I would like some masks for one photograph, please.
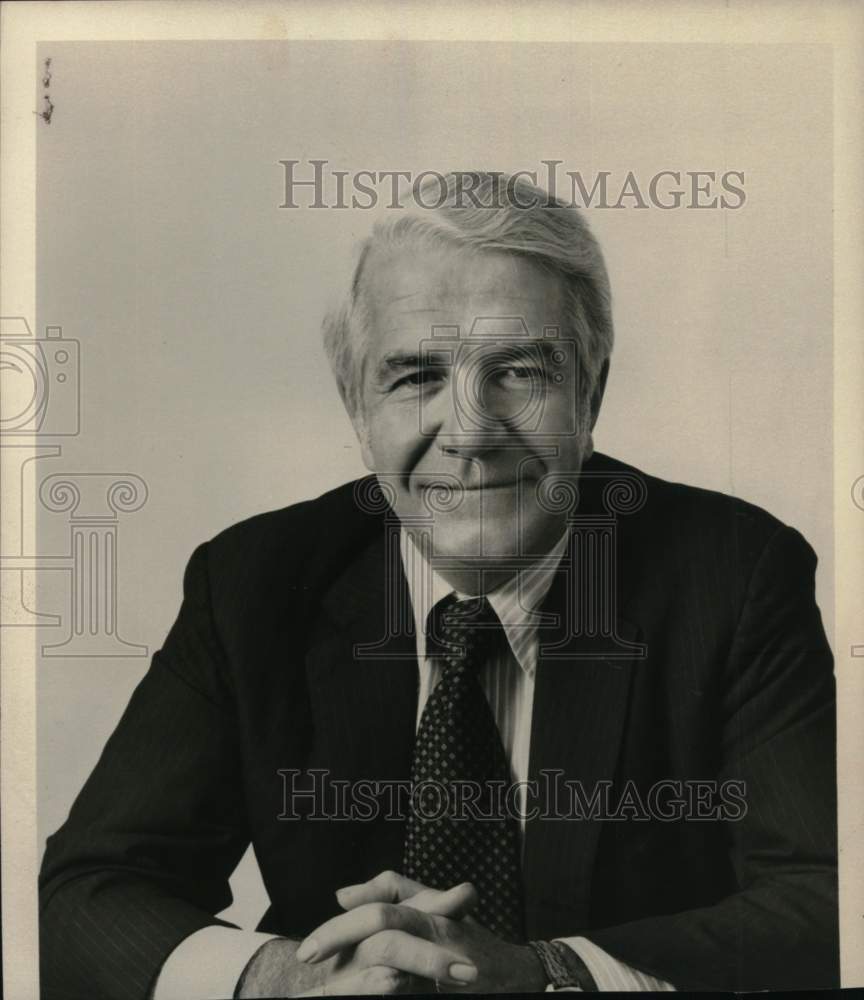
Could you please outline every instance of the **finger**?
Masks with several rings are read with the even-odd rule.
[[[415,909],[456,919],[460,919],[476,907],[478,899],[475,891],[469,882],[443,892],[427,888],[420,883],[392,871],[386,871],[365,883],[345,887],[337,891],[337,900],[344,909],[349,910],[368,902],[403,902]]]
[[[376,902],[398,903],[426,889],[423,884],[388,869],[367,882],[341,888],[336,892],[337,900],[344,909],[349,910],[365,903]]]
[[[429,889],[424,889],[404,902],[404,906],[413,908],[425,913],[443,916],[456,920],[461,919],[475,909],[479,900],[476,891],[471,883],[463,883],[445,891]]]
[[[314,997],[338,995],[354,996],[365,995],[384,995],[404,992],[411,984],[411,976],[392,968],[380,966],[373,966],[329,981],[325,984],[303,993],[293,995],[300,997]]]
[[[355,954],[356,960],[376,966],[383,965],[423,978],[455,986],[465,986],[477,979],[478,969],[462,955],[455,951],[435,942],[420,938],[400,930],[385,930],[362,942]]]
[[[434,933],[430,917],[415,909],[395,904],[376,902],[361,905],[329,920],[319,927],[301,943],[294,956],[297,961],[316,963],[344,949],[358,944],[367,938],[384,930],[402,930],[421,937],[433,937]]]
[[[329,992],[334,993],[338,989],[338,995],[382,995],[404,992],[409,986],[411,977],[407,974],[391,967],[381,966],[372,966],[358,973],[346,976],[332,984]]]

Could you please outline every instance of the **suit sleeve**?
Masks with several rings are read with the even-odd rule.
[[[727,822],[728,848],[738,887],[736,892],[708,906],[588,932],[582,934],[623,962],[674,984],[679,989],[720,990],[800,989],[839,986],[837,890],[835,701],[833,663],[814,596],[815,555],[800,534],[783,526],[768,541],[753,571],[725,668],[721,717],[721,766],[718,778],[745,782],[746,813],[740,820]]]
[[[183,605],[162,649],[154,657],[61,829],[48,839],[40,877],[41,996],[46,1000],[145,1000],[167,955],[186,937],[205,926],[226,923],[213,916],[232,902],[228,879],[249,842],[243,800],[235,707],[229,676],[211,617],[206,545],[194,552],[185,573]]]

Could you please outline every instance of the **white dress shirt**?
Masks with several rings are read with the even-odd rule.
[[[508,639],[508,649],[482,666],[479,677],[496,721],[510,766],[512,781],[519,784],[519,802],[523,829],[528,776],[535,676],[539,644],[537,611],[549,590],[567,542],[566,532],[549,554],[528,567],[522,568],[512,579],[487,594]],[[231,997],[245,966],[257,949],[275,936],[211,925],[190,935],[169,955],[159,976],[153,993],[154,1000],[187,1000]],[[404,528],[401,534],[401,556],[414,612],[419,672],[417,726],[427,699],[441,675],[440,662],[426,657],[426,624],[430,610],[442,599],[455,591],[434,569]],[[580,955],[601,991],[674,991],[673,985],[633,969],[583,937],[560,938]],[[474,596],[456,593],[458,597]]]

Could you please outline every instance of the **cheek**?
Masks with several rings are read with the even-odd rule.
[[[578,473],[586,456],[587,439],[585,434],[581,434],[563,436],[558,439],[555,446],[557,453],[544,459],[548,472]]]
[[[542,424],[551,431],[556,431],[564,435],[574,431],[578,431],[581,420],[578,398],[575,388],[572,384],[568,383],[564,385],[552,387],[545,395],[543,402]]]
[[[383,408],[369,414],[365,427],[364,459],[368,467],[374,471],[383,472],[397,472],[404,471],[416,450],[419,435],[414,421],[408,416],[394,412],[392,408]]]
[[[546,433],[554,436],[559,443],[560,453],[571,455],[581,452],[585,446],[590,432],[589,407],[579,405],[574,393],[562,390],[549,393],[544,401],[544,408],[540,425],[538,429],[540,434]]]

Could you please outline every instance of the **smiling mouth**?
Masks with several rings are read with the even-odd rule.
[[[512,489],[520,485],[519,481],[513,481],[497,483],[479,484],[471,486],[463,485],[462,488],[465,492],[475,492],[499,490]]]
[[[473,483],[460,483],[458,489],[465,493],[478,493],[514,490],[527,485],[532,481],[528,476],[522,479],[513,479],[500,481]]]
[[[536,483],[536,476],[525,476],[519,478],[487,482],[455,483],[432,480],[425,482],[421,482],[415,487],[420,493],[441,488],[443,486],[452,491],[467,494],[475,494],[513,491]]]

